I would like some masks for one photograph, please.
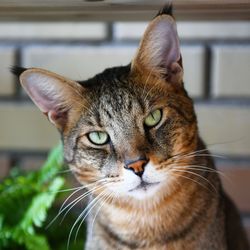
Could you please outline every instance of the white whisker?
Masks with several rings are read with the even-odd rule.
[[[74,191],[71,195],[69,195],[65,201],[63,203],[60,208],[58,213],[54,218],[46,227],[47,228],[49,228],[60,215],[70,206],[71,206],[67,212],[64,216],[63,219],[64,219],[66,215],[79,201],[83,199],[91,193],[95,188],[99,188],[97,187],[93,188],[93,189],[89,190],[72,201],[66,206],[64,208],[64,206],[69,199],[76,193],[82,190],[87,186],[89,186],[91,185],[88,185],[84,186],[83,186]],[[93,183],[92,185],[96,184],[97,183]],[[72,206],[70,205],[73,204]]]
[[[96,205],[101,203],[101,202],[105,200],[107,192],[107,189],[106,192],[102,195],[101,196],[98,200],[97,199],[94,205],[93,203],[93,206],[86,210],[86,212],[83,218],[82,218],[80,223],[77,229],[75,237],[75,242],[77,237],[77,236],[81,226],[91,211],[91,209],[92,211],[95,206],[96,208]]]
[[[217,173],[220,177],[221,176],[231,183],[231,181],[229,177],[221,171],[220,171],[216,169],[210,168],[205,166],[197,165],[188,165],[186,166],[181,166],[183,167],[187,167],[188,169],[197,170],[211,172]]]
[[[144,97],[146,88],[147,85],[153,70],[153,67],[148,75],[146,80],[144,86],[142,93],[142,97]],[[144,100],[145,100],[145,99],[144,98]]]
[[[81,190],[83,188],[83,186],[75,187],[76,188],[62,189],[62,190],[60,190],[53,193],[69,192],[69,191],[73,191],[73,190]],[[53,191],[52,192],[53,192]]]
[[[102,203],[98,209],[94,217],[90,228],[92,229],[90,229],[91,233],[91,237],[89,238],[92,238],[94,223],[96,218],[101,209],[105,204],[105,202],[106,202],[111,198],[112,201],[112,193],[111,193],[106,197],[105,197]]]
[[[64,170],[57,172],[60,174],[71,172],[72,172],[71,169],[66,169],[68,170]]]
[[[208,187],[195,180],[184,175],[173,173],[176,171],[177,172],[179,171],[173,170],[171,168],[171,172],[174,172],[171,174],[173,174],[177,176],[182,177],[191,181],[199,185],[204,188],[210,192],[214,193],[208,188]]]
[[[59,214],[62,209],[64,205],[73,195],[79,191],[91,186],[96,185],[100,182],[104,181],[106,180],[100,179],[102,180],[98,180],[94,182],[87,185],[84,185],[80,187],[81,188],[77,190],[67,197],[67,198],[63,203],[61,206],[61,208],[59,210]]]
[[[200,178],[205,181],[213,188],[216,193],[218,192],[214,185],[207,179],[201,175],[198,174],[192,171],[189,171],[184,169],[176,168],[172,168],[176,171],[177,171],[191,174]]]
[[[62,223],[62,222],[65,218],[66,216],[69,212],[75,205],[81,201],[86,197],[88,196],[93,192],[103,188],[103,186],[98,186],[100,187],[96,187],[86,192],[82,195],[74,200],[74,201],[69,204],[69,205],[72,204],[68,210],[67,210],[63,216],[63,217],[60,223]],[[63,212],[68,206],[68,205],[61,211]]]
[[[69,249],[69,246],[72,233],[76,225],[84,215],[87,210],[100,198],[100,196],[106,192],[106,190],[103,191],[89,203],[87,207],[83,210],[78,217],[71,228],[68,239],[67,244],[67,250]]]

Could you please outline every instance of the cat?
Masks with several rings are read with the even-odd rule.
[[[63,142],[65,160],[80,183],[88,188],[91,194],[88,206],[92,208],[88,216],[88,224],[86,250],[127,250],[131,249],[150,250],[225,250],[248,250],[249,246],[236,208],[224,192],[212,158],[199,135],[196,116],[192,101],[185,90],[183,82],[183,68],[175,19],[172,17],[171,8],[163,8],[149,24],[142,38],[137,53],[129,65],[107,69],[88,80],[77,82],[43,69],[33,68],[29,69],[14,67],[13,72],[19,76],[21,84],[33,101],[59,131]]]

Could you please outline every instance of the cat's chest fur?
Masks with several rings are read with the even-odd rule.
[[[98,216],[95,216],[97,211],[93,210],[88,222],[89,227],[88,236],[87,249],[114,249],[129,250],[133,249],[148,250],[162,250],[160,249],[177,250],[182,249],[189,250],[198,249],[217,250],[227,249],[224,229],[224,221],[223,202],[220,201],[220,195],[212,192],[209,196],[204,192],[197,189],[195,185],[192,187],[185,182],[179,183],[183,186],[173,191],[172,195],[164,198],[156,205],[151,206],[150,201],[141,206],[127,206],[123,203],[101,207],[103,211],[99,211]],[[215,179],[212,183],[219,188],[219,181]],[[209,179],[212,178],[213,173]]]
[[[143,220],[137,220],[124,222],[123,220],[114,225],[110,220],[106,223],[102,224],[102,221],[96,221],[93,234],[89,238],[86,244],[86,249],[89,250],[98,249],[102,250],[106,249],[108,250],[112,249],[129,250],[133,249],[144,250],[181,250],[179,249],[191,250],[195,249],[200,250],[221,250],[226,249],[226,241],[224,231],[220,229],[222,228],[224,223],[223,216],[222,214],[217,218],[215,219],[214,223],[208,222],[208,218],[206,216],[195,219],[197,220],[192,227],[186,227],[182,221],[170,230],[164,230],[167,224],[164,216],[159,220],[153,220],[149,218],[140,218]],[[149,225],[150,220],[156,224]],[[89,221],[91,226],[91,218]],[[162,225],[165,221],[166,225]],[[172,229],[177,229],[176,231]]]

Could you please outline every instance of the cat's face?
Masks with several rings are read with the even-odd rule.
[[[103,178],[113,182],[106,187],[120,195],[134,196],[142,199],[153,191],[169,178],[166,172],[170,158],[178,154],[188,152],[195,128],[195,117],[193,113],[191,102],[180,86],[176,88],[165,82],[153,77],[148,77],[148,82],[144,79],[136,78],[126,69],[118,69],[126,74],[114,79],[103,76],[101,81],[88,88],[90,95],[85,104],[88,108],[82,113],[71,137],[75,138],[70,149],[73,156],[71,165],[79,180],[84,183]],[[110,68],[110,74],[115,74],[114,70]]]
[[[178,155],[195,150],[197,141],[197,126],[192,102],[187,95],[183,87],[182,80],[183,72],[176,29],[174,20],[169,15],[162,15],[153,20],[146,31],[141,43],[137,54],[129,66],[108,69],[102,73],[86,81],[78,83],[41,69],[29,69],[23,72],[20,77],[21,83],[38,107],[47,115],[49,119],[61,132],[65,150],[65,158],[79,181],[84,185],[94,183],[92,187],[97,187],[96,192],[106,192],[111,193],[116,197],[132,197],[136,199],[145,199],[153,195],[162,188],[170,188],[180,177],[170,169],[178,162]]]

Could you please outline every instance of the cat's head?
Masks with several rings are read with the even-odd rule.
[[[179,174],[174,174],[171,170],[180,154],[191,152],[196,149],[197,141],[197,128],[195,115],[192,102],[183,87],[183,70],[176,24],[172,16],[162,13],[151,21],[145,32],[136,55],[129,66],[110,68],[88,80],[79,83],[43,69],[34,68],[26,69],[20,72],[20,82],[30,97],[39,108],[58,129],[61,134],[64,147],[66,161],[82,184],[96,183],[91,187],[102,185],[105,192],[111,192],[117,197],[132,197],[132,199],[145,199],[164,187],[170,187],[172,182],[178,182]]]

